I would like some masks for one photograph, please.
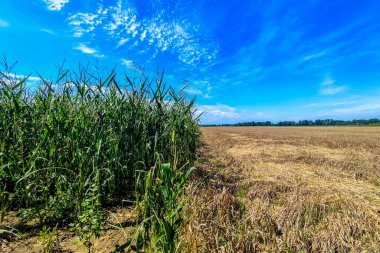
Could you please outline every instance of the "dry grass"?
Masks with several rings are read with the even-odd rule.
[[[187,212],[188,222],[182,231],[183,250],[194,252],[376,252],[380,251],[380,127],[298,127],[294,128],[260,127],[213,127],[203,129],[203,145],[199,151],[200,159],[199,169],[192,186]]]

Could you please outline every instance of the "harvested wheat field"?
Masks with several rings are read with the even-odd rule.
[[[199,150],[199,169],[190,188],[189,200],[186,212],[189,221],[182,231],[182,239],[186,248],[193,252],[380,252],[380,127],[208,127],[202,129],[202,145]]]

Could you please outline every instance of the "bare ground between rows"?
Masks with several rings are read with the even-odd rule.
[[[118,246],[123,244],[133,237],[135,229],[135,218],[132,206],[121,206],[104,209],[108,218],[99,238],[92,239],[92,245],[91,252],[110,252],[116,249]],[[34,253],[43,252],[44,244],[43,240],[48,238],[41,236],[42,225],[32,221],[24,223],[21,220],[16,214],[16,212],[8,212],[2,224],[3,227],[8,229],[12,228],[15,234],[10,236],[5,239],[0,239],[0,252],[19,253],[30,252]],[[88,248],[86,248],[76,235],[66,227],[60,227],[55,234],[55,238],[51,250],[53,252],[62,252],[66,253],[75,252],[88,252]]]

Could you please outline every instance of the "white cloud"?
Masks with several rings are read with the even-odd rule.
[[[168,52],[177,56],[178,59],[184,63],[195,66],[200,63],[206,63],[214,60],[218,51],[218,44],[204,36],[199,36],[200,26],[192,24],[185,17],[181,17],[168,20],[164,17],[168,15],[164,10],[158,11],[149,18],[139,20],[137,10],[132,3],[118,0],[117,3],[106,8],[100,7],[97,13],[78,13],[71,16],[68,20],[73,29],[75,37],[81,37],[86,33],[92,33],[98,25],[107,32],[110,37],[116,41],[118,47],[125,45],[128,41],[130,49],[141,41],[149,44],[149,52],[151,57],[154,58],[161,52]]]
[[[54,32],[50,30],[45,28],[41,28],[40,31],[43,32],[47,33],[51,35],[55,35],[55,32]]]
[[[5,21],[7,20],[0,19],[0,27],[1,27],[5,28],[10,26],[9,22]]]
[[[324,95],[333,95],[341,93],[347,90],[347,86],[343,86],[333,85],[337,82],[333,79],[328,75],[327,75],[324,80],[320,83],[320,87],[319,94]]]
[[[325,55],[326,53],[327,52],[323,51],[318,53],[305,56],[304,59],[306,61],[321,57]]]
[[[85,44],[81,43],[76,47],[73,49],[76,49],[86,54],[93,54],[97,52],[96,50],[88,47]]]
[[[214,105],[203,105],[197,106],[197,112],[198,114],[203,113],[201,120],[206,123],[209,122],[214,122],[227,121],[232,119],[236,119],[238,116],[237,111],[236,113],[236,108],[228,106],[228,105],[221,104],[218,104]]]
[[[346,86],[338,86],[336,87],[332,87],[324,88],[320,89],[320,94],[323,95],[334,95],[340,93],[341,93],[347,90]]]
[[[294,108],[293,114],[297,113],[303,115],[303,117],[299,118],[299,114],[297,119],[316,119],[320,118],[347,119],[347,120],[357,118],[368,118],[372,117],[377,118],[380,116],[380,96],[374,94],[374,96],[350,95],[343,98],[331,100],[323,100],[315,103],[303,105],[298,106],[298,108]],[[299,109],[300,108],[305,108],[306,110],[300,112]]]
[[[108,18],[109,20],[107,24],[105,24],[103,28],[108,31],[110,35],[117,35],[121,33],[131,34],[141,25],[137,22],[136,11],[133,7],[123,7],[122,0],[119,0],[115,6],[111,6],[107,8],[109,12]]]
[[[364,103],[356,106],[341,108],[334,109],[329,111],[327,111],[323,114],[330,116],[334,116],[336,117],[338,116],[342,116],[357,117],[361,115],[368,115],[376,113],[375,114],[379,115],[380,107],[380,102],[376,101],[374,101],[370,103]]]
[[[189,88],[186,89],[186,92],[189,94],[194,95],[198,95],[202,94],[202,91],[201,90],[189,87]]]
[[[83,43],[79,43],[78,46],[77,46],[73,48],[82,52],[82,53],[89,54],[93,55],[98,58],[101,58],[106,57],[104,55],[99,53],[96,49],[88,47],[87,45]]]
[[[48,9],[54,11],[60,11],[62,9],[64,5],[68,3],[71,0],[44,0],[45,4],[46,4]]]
[[[17,76],[18,79],[23,80],[21,79],[27,78],[28,81],[34,82],[41,81],[41,78],[36,76],[28,76],[30,77],[23,75],[14,75]]]
[[[4,77],[0,76],[0,81],[3,82],[8,85],[15,85],[22,80],[23,80],[26,78],[27,78],[25,82],[26,86],[29,87],[37,85],[40,81],[41,83],[41,78],[39,77],[30,75],[29,77],[25,75],[19,75],[12,73],[9,74],[9,79]]]
[[[133,68],[135,64],[134,63],[133,61],[128,59],[122,58],[121,61],[122,65],[124,65],[128,67],[129,68]]]
[[[144,30],[140,37],[140,40],[143,41],[144,41],[144,40],[146,37],[147,32],[148,31]]]
[[[330,106],[334,107],[344,105],[353,104],[357,103],[354,101],[334,101],[336,102],[332,101],[334,102],[327,102],[313,103],[305,105],[305,107],[321,107]]]
[[[332,79],[329,75],[327,75],[324,80],[319,84],[322,86],[326,86],[333,85],[336,81]]]
[[[104,18],[108,11],[107,9],[103,9],[102,7],[99,7],[96,13],[84,13],[80,12],[73,15],[68,18],[68,24],[72,26],[73,28],[74,33],[74,37],[82,37],[84,34],[92,32],[96,27],[97,26],[102,23]]]
[[[129,41],[129,39],[127,38],[123,38],[119,40],[121,41],[118,42],[117,48],[118,47],[122,46]]]

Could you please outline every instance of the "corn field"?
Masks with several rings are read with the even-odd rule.
[[[27,78],[14,75],[14,66],[9,66],[4,59],[0,75],[0,187],[1,221],[8,210],[17,210],[25,222],[29,220],[37,220],[40,224],[69,225],[80,234],[85,242],[89,243],[91,237],[97,235],[103,221],[102,207],[112,199],[135,198],[141,218],[139,227],[147,228],[137,236],[139,245],[144,245],[141,239],[149,240],[149,234],[156,225],[147,225],[147,219],[167,222],[163,207],[168,207],[167,211],[177,211],[170,221],[174,227],[180,211],[176,206],[183,186],[193,162],[199,133],[194,107],[195,99],[188,99],[184,90],[176,91],[164,83],[162,71],[156,78],[150,79],[142,74],[135,75],[131,78],[126,75],[119,75],[112,71],[106,74],[98,69],[81,66],[77,72],[58,67],[58,76],[53,80],[41,78],[39,85],[31,86]],[[152,201],[162,201],[154,203],[161,211],[152,210]],[[166,204],[169,200],[170,209]],[[144,185],[146,181],[151,185]]]

